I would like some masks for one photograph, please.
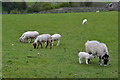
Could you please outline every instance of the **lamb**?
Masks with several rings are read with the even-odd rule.
[[[61,35],[59,34],[55,34],[51,36],[52,38],[52,47],[55,40],[56,42],[58,39],[58,42],[56,46],[59,46],[60,45],[60,41]]]
[[[34,39],[40,34],[36,31],[28,31],[24,33],[23,34],[19,39],[20,42],[31,42],[33,38]],[[32,39],[29,41],[27,40]]]
[[[87,23],[87,19],[85,19],[82,21],[82,25],[86,24]]]
[[[46,42],[46,49],[48,45],[50,42],[50,50],[52,47],[52,39],[50,34],[41,34],[43,35],[39,35],[35,40],[33,44],[34,48],[34,49],[39,47],[40,44],[42,49],[43,47],[42,46],[42,42]]]
[[[86,64],[89,64],[90,59],[94,58],[95,57],[91,54],[85,52],[81,52],[78,54],[79,60],[80,65],[82,62],[82,58],[85,58],[86,60]]]
[[[85,43],[86,51],[87,52],[90,54],[94,54],[92,55],[99,57],[99,65],[102,65],[102,59],[104,62],[104,66],[107,66],[107,64],[109,60],[108,48],[107,48],[106,44],[98,42],[99,41],[88,41]]]

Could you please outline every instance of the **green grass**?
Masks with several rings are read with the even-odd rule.
[[[2,16],[3,20],[2,24],[3,24],[2,30],[3,32],[2,36],[3,44],[2,42],[3,50],[2,56],[3,58],[3,78],[117,78],[118,76],[118,12],[101,12],[99,13],[91,12],[89,13],[72,13],[50,14],[16,14],[4,15]],[[84,45],[87,40],[97,40],[106,44],[107,44],[109,50],[110,58],[110,62],[109,62],[107,67],[101,66],[98,65],[98,58],[95,58],[91,60],[91,64],[87,65],[85,63],[85,59],[83,64],[79,64],[78,61],[78,56],[77,56],[79,51],[85,51],[85,47]],[[51,49],[47,48],[47,49],[43,48],[35,49],[34,50],[32,45],[28,43],[22,43],[18,42],[18,40],[22,33],[23,33],[30,30],[37,30],[40,34],[47,33],[51,34],[58,33],[62,35],[61,39],[61,43],[59,47],[55,46]],[[81,25],[83,18],[88,18],[88,22],[85,26]],[[32,58],[28,58],[27,56],[32,56]],[[12,47],[11,44],[15,44]],[[38,56],[37,53],[41,53]]]

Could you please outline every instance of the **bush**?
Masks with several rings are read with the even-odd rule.
[[[58,4],[51,4],[51,8],[54,9],[60,8],[60,5]]]
[[[61,3],[60,6],[61,7],[70,7],[70,6],[69,2],[63,2],[65,3]]]
[[[42,3],[36,2],[35,4],[27,8],[27,12],[29,13],[42,11],[45,10],[49,10],[54,8],[52,6],[51,8],[51,3]]]
[[[22,13],[20,11],[16,10],[12,10],[9,12],[13,14],[17,14]]]
[[[52,3],[44,3],[42,7],[43,7],[44,10],[48,10],[52,9],[51,4]]]
[[[27,8],[27,12],[29,13],[38,12],[41,10],[41,7],[37,4],[30,6]]]

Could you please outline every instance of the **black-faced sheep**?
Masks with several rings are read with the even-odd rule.
[[[86,51],[87,52],[90,54],[93,54],[95,57],[95,54],[98,58],[99,56],[99,65],[102,65],[102,59],[104,62],[104,66],[107,66],[107,64],[109,60],[108,48],[107,47],[104,43],[101,43],[97,41],[88,41],[85,43]]]

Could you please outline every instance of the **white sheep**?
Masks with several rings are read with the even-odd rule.
[[[46,49],[48,45],[50,42],[50,50],[52,47],[52,39],[50,34],[44,34],[37,36],[37,37],[34,42],[33,44],[34,48],[38,48],[40,44],[42,49],[43,47],[42,46],[42,42],[46,42]]]
[[[85,43],[86,51],[87,52],[90,54],[94,54],[92,55],[99,57],[100,61],[99,59],[99,65],[102,65],[102,58],[104,61],[104,66],[106,66],[109,60],[108,57],[109,59],[108,49],[106,45],[106,44],[98,42],[99,41],[88,41]]]
[[[82,58],[85,58],[86,60],[86,64],[89,64],[90,59],[94,58],[95,57],[91,54],[85,52],[81,52],[78,54],[79,60],[80,65],[82,62]]]
[[[56,46],[59,46],[60,45],[60,41],[61,35],[59,34],[55,34],[51,36],[52,38],[52,47],[55,40],[56,42],[58,39],[58,42]]]
[[[23,33],[21,37],[19,39],[20,43],[21,42],[31,42],[33,38],[34,39],[40,34],[36,31],[28,31],[24,33]],[[29,40],[30,38],[30,41]]]
[[[98,11],[100,10],[96,11],[97,13],[101,11]]]
[[[87,23],[87,19],[85,19],[82,21],[82,25],[86,24]]]

